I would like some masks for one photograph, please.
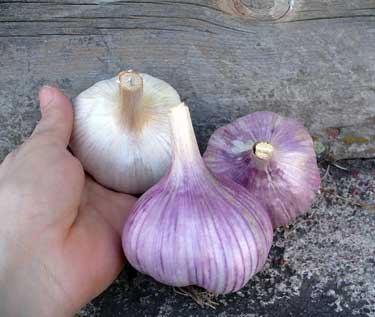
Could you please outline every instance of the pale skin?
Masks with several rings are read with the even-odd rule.
[[[84,305],[108,287],[122,269],[125,261],[121,245],[121,230],[129,212],[136,199],[131,196],[114,192],[99,185],[91,178],[86,176],[80,163],[67,149],[73,125],[73,113],[71,103],[58,89],[51,87],[43,87],[39,94],[42,117],[29,139],[7,156],[0,166],[0,316],[12,317],[45,316],[71,316]]]

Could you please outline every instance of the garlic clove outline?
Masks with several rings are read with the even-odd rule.
[[[303,124],[293,119],[283,117],[273,112],[261,111],[242,117],[227,125],[216,130],[209,140],[208,145],[203,157],[209,169],[217,175],[228,178],[240,184],[248,189],[251,195],[264,205],[271,218],[274,228],[288,224],[298,216],[304,213],[309,209],[316,194],[320,187],[320,175],[313,146],[313,140]]]
[[[180,97],[174,88],[164,81],[146,74],[132,71],[125,71],[119,73],[116,77],[101,81],[79,94],[73,101],[74,109],[74,126],[70,146],[74,154],[81,162],[85,170],[89,173],[101,184],[117,191],[132,194],[142,193],[158,181],[166,173],[171,161],[171,140],[168,116],[170,109],[180,103]]]
[[[227,293],[236,291],[243,287],[254,274],[261,270],[265,263],[272,243],[273,233],[271,221],[262,206],[252,199],[246,189],[232,181],[213,176],[206,167],[200,155],[193,129],[188,108],[183,104],[172,109],[170,119],[173,138],[172,155],[172,164],[167,174],[137,201],[124,227],[122,236],[125,255],[133,267],[142,272],[165,284],[181,287],[191,285],[196,285],[216,293]]]

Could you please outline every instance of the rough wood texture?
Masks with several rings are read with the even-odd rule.
[[[371,127],[375,120],[375,0],[339,1],[329,0],[221,1],[55,1],[0,1],[0,52],[1,78],[0,103],[2,128],[0,134],[1,157],[29,134],[38,116],[35,96],[39,87],[44,83],[57,84],[72,97],[98,80],[112,76],[122,69],[135,68],[166,80],[175,87],[190,106],[202,150],[215,128],[251,111],[267,109],[286,115],[303,119],[310,130],[324,144],[331,143],[335,158],[368,157],[375,155],[375,139]],[[349,133],[332,140],[328,138],[327,129],[333,127]],[[349,136],[355,141],[350,146],[342,141]],[[368,141],[358,143],[359,139]]]
[[[252,111],[267,110],[302,119],[315,137],[316,142],[330,150],[336,159],[375,156],[375,0],[198,0],[94,1],[60,0],[0,1],[0,160],[30,133],[39,117],[36,97],[39,87],[44,84],[56,84],[72,97],[99,80],[113,76],[121,70],[132,68],[159,77],[173,85],[190,107],[202,151],[214,129]],[[318,206],[311,215],[299,220],[291,229],[279,232],[266,271],[249,284],[241,295],[231,295],[218,310],[222,316],[244,313],[272,316],[276,310],[282,316],[291,315],[348,316],[352,314],[374,314],[375,293],[373,275],[373,252],[373,211],[360,210],[358,218],[354,216],[355,207],[344,209],[342,200],[326,201],[321,197]],[[131,315],[170,315],[177,311],[182,314],[201,314],[190,307],[185,300],[171,295],[172,289],[161,286],[144,277],[138,277],[140,286],[130,288],[120,281],[113,286],[115,293],[105,298],[103,308],[112,311],[99,316],[112,316],[121,311]],[[333,180],[327,177],[325,186],[331,186],[349,200],[353,189],[367,181],[363,199],[369,204],[374,202],[373,192],[370,188],[374,166],[363,171],[360,181],[339,175]],[[164,302],[158,306],[148,302],[146,298]],[[208,315],[215,315],[214,311],[202,311]]]

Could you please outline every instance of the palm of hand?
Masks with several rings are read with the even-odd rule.
[[[63,316],[71,314],[106,288],[120,272],[124,262],[121,246],[120,232],[127,213],[135,201],[134,197],[108,190],[96,183],[89,177],[85,176],[81,164],[66,149],[71,130],[72,115],[69,101],[57,90],[53,89],[53,103],[61,103],[57,106],[45,101],[43,109],[43,96],[41,96],[42,120],[38,125],[29,141],[8,156],[2,164],[0,170],[0,235],[6,243],[0,244],[0,252],[8,255],[8,260],[0,263],[0,283],[10,287],[0,290],[0,312],[4,311],[15,316],[42,316],[46,315]],[[22,302],[22,308],[16,302]]]

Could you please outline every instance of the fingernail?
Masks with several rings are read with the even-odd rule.
[[[43,106],[48,104],[53,100],[54,96],[54,90],[52,86],[45,85],[40,89],[39,94],[40,104],[43,105]]]

